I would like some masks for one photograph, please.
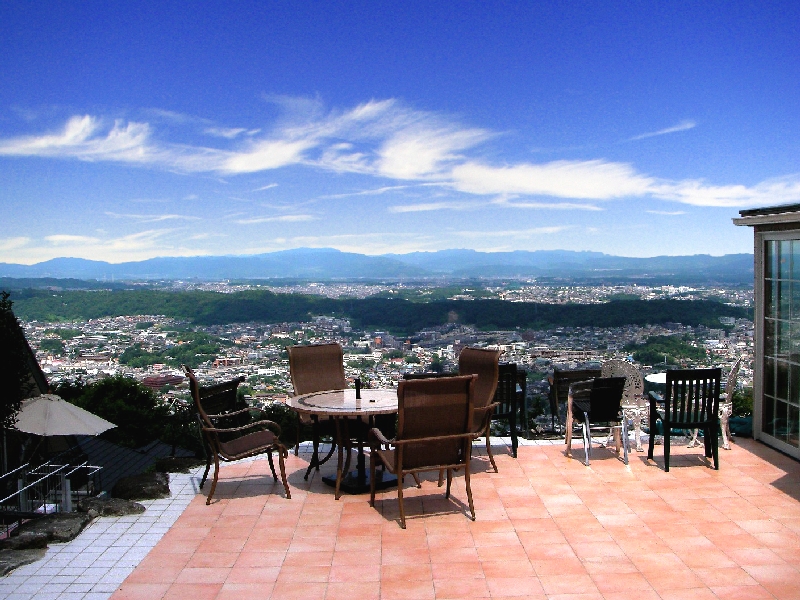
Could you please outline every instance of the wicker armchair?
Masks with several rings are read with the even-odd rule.
[[[203,436],[206,453],[206,468],[199,487],[203,488],[209,472],[212,458],[214,463],[214,475],[206,503],[210,504],[218,481],[220,460],[227,461],[234,461],[263,454],[267,455],[273,478],[278,482],[272,455],[273,451],[278,454],[281,477],[287,499],[292,498],[286,477],[284,460],[288,455],[287,449],[279,440],[281,430],[279,425],[270,420],[263,418],[264,413],[260,409],[248,408],[237,410],[230,410],[235,404],[237,388],[243,379],[239,378],[216,385],[203,387],[199,386],[193,371],[184,365],[184,370],[188,378]]]
[[[485,439],[487,454],[494,471],[499,472],[492,453],[490,440],[491,422],[495,409],[498,405],[495,401],[495,394],[498,386],[499,376],[499,358],[501,354],[501,350],[486,349],[467,347],[462,350],[459,356],[459,375],[477,375],[473,397],[474,405],[474,414],[472,430],[476,437],[483,436]]]
[[[397,435],[390,440],[377,428],[370,429],[370,504],[374,507],[376,468],[379,463],[398,477],[398,498],[401,527],[405,529],[406,521],[403,500],[403,481],[406,474],[415,474],[425,471],[447,471],[446,495],[449,499],[454,469],[463,468],[471,519],[476,520],[470,484],[470,457],[473,438],[473,396],[476,379],[474,375],[439,378],[401,381],[398,388],[398,420]],[[418,487],[422,487],[416,477]]]
[[[295,396],[315,392],[348,388],[344,371],[342,346],[337,343],[327,343],[325,344],[301,345],[288,347],[291,380]],[[306,481],[312,469],[319,470],[319,466],[327,461],[332,455],[335,449],[335,441],[331,443],[330,451],[323,459],[319,459],[319,445],[321,436],[326,435],[335,440],[335,425],[332,420],[320,421],[301,414],[298,421],[296,454],[297,456],[303,426],[311,424],[312,431],[313,454],[305,475]]]

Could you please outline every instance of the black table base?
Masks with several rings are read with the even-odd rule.
[[[359,470],[353,470],[342,477],[339,487],[340,492],[345,492],[351,494],[362,494],[370,491],[370,480],[369,471],[360,476]],[[388,472],[377,468],[376,473],[376,490],[382,490],[393,487],[397,485],[397,477]],[[326,484],[332,487],[336,488],[336,475],[331,476],[323,476],[322,481]]]

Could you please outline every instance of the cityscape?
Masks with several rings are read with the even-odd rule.
[[[219,382],[243,375],[249,403],[256,406],[285,401],[292,393],[286,345],[335,341],[343,345],[346,375],[350,381],[358,377],[369,387],[395,387],[405,373],[432,370],[456,371],[459,351],[466,346],[496,347],[502,350],[501,362],[513,362],[528,372],[528,396],[542,412],[549,389],[547,377],[554,367],[575,368],[614,358],[633,360],[631,348],[655,336],[675,336],[705,351],[706,358],[692,365],[729,367],[742,355],[744,359],[739,381],[742,388],[752,385],[753,321],[724,317],[717,328],[674,324],[607,328],[593,327],[556,327],[540,330],[482,331],[465,324],[445,324],[399,338],[387,331],[355,331],[349,321],[320,314],[307,322],[279,323],[238,323],[202,327],[161,315],[131,315],[74,322],[24,322],[25,333],[52,385],[79,378],[86,383],[119,374],[136,379],[161,394],[166,403],[191,401],[182,371],[169,352],[187,343],[180,333],[202,334],[217,350],[192,364],[201,382]],[[752,307],[752,288],[695,287],[627,285],[623,286],[548,286],[530,282],[462,287],[450,299],[500,298],[510,302],[598,304],[619,297],[649,299],[676,297],[687,300],[711,299],[746,308]],[[331,297],[365,298],[375,294],[408,294],[424,298],[437,292],[436,286],[313,282],[268,287],[276,293],[316,294]],[[263,287],[259,284],[171,282],[175,290],[199,289],[227,293]],[[645,373],[662,371],[671,365],[637,364]]]

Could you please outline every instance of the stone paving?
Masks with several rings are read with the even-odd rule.
[[[446,501],[432,474],[419,489],[405,485],[408,530],[399,529],[396,490],[381,491],[373,509],[366,495],[345,496],[337,502],[318,474],[302,480],[309,454],[291,455],[286,465],[293,499],[284,499],[281,484],[273,484],[265,459],[224,465],[215,503],[208,507],[195,489],[196,477],[173,475],[171,499],[150,502],[144,515],[98,519],[73,542],[52,546],[45,560],[21,568],[0,581],[0,598],[168,599],[324,599],[543,598],[567,600],[791,599],[800,598],[800,463],[752,440],[739,440],[730,451],[720,450],[720,471],[708,467],[700,448],[673,447],[670,473],[663,472],[663,447],[657,446],[654,463],[635,451],[627,468],[610,449],[594,448],[590,467],[583,466],[580,444],[573,459],[565,457],[563,441],[533,444],[522,440],[516,461],[502,445],[494,449],[500,472],[488,470],[483,448],[476,447],[472,479],[477,521],[467,519],[463,476],[454,477],[452,500]]]

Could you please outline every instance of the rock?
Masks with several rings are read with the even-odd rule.
[[[13,547],[26,549],[31,548],[44,548],[47,542],[66,542],[75,538],[92,519],[88,515],[79,513],[55,513],[31,520],[23,523],[12,538],[3,541],[2,547],[6,548]]]
[[[45,555],[46,550],[42,549],[10,550],[6,549],[0,549],[0,577],[5,576],[16,568],[36,561],[42,559]]]
[[[168,473],[187,473],[196,468],[205,464],[205,460],[192,457],[165,457],[157,460],[155,464],[156,471]]]
[[[93,497],[82,499],[78,504],[78,510],[87,514],[93,518],[99,516],[121,516],[133,514],[140,514],[145,511],[145,507],[141,504],[132,501],[119,498],[103,498]]]
[[[170,496],[169,483],[169,479],[168,474],[159,472],[151,472],[122,478],[115,484],[111,492],[111,496],[127,500],[142,500],[166,498]]]
[[[9,550],[47,549],[48,536],[45,532],[26,531],[21,531],[20,533],[11,537],[0,540],[0,549]]]

